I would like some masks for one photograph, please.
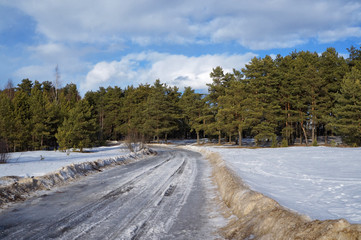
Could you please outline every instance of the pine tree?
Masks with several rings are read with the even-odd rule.
[[[337,95],[337,103],[334,112],[335,112],[336,120],[333,126],[335,127],[335,131],[341,135],[345,141],[349,144],[355,144],[359,146],[361,145],[361,71],[354,66],[351,71],[352,72],[347,73],[342,81],[340,94]]]
[[[169,88],[158,80],[156,80],[149,95],[147,99],[145,112],[146,118],[144,124],[144,128],[148,129],[148,134],[153,135],[158,143],[161,136],[164,136],[166,142],[168,134],[177,129],[177,124],[176,122],[180,117],[177,112],[175,98],[179,96],[178,90]]]
[[[14,107],[14,123],[15,127],[14,138],[13,147],[14,145],[14,151],[19,150],[29,150],[31,143],[31,116],[29,98],[31,90],[32,89],[22,88],[22,85],[19,85],[19,89],[15,93],[13,101]]]
[[[283,145],[289,145],[294,143],[294,139],[296,135],[297,111],[295,110],[296,102],[296,97],[293,93],[293,88],[294,86],[292,74],[292,62],[293,60],[291,56],[281,57],[279,54],[275,60],[277,75],[280,81],[279,90],[279,103],[282,110],[279,126],[283,140]]]
[[[120,113],[121,110],[120,110],[123,105],[123,101],[124,95],[123,91],[118,87],[107,87],[106,92],[103,97],[103,105],[101,111],[105,111],[103,113],[103,130],[107,139],[115,140],[119,140],[120,138],[120,131],[118,127],[118,117]]]
[[[212,84],[207,84],[208,88],[208,94],[205,99],[209,107],[208,114],[204,116],[206,124],[206,132],[210,135],[218,135],[218,144],[220,144],[222,136],[222,131],[225,130],[224,126],[224,122],[225,119],[222,114],[217,114],[220,110],[221,106],[219,104],[219,98],[225,95],[226,88],[229,87],[230,82],[232,79],[232,75],[228,74],[224,74],[222,67],[218,66],[214,68],[210,74],[211,79],[212,77]]]
[[[202,120],[205,105],[204,101],[202,99],[202,94],[196,93],[195,92],[191,87],[186,87],[183,94],[182,95],[179,102],[179,106],[181,107],[183,114],[183,118],[186,124],[189,125],[190,131],[196,133],[197,140],[197,144],[201,143],[200,142],[200,132],[205,129],[204,128],[203,119]]]
[[[131,86],[125,89],[124,94],[123,104],[120,110],[120,113],[118,117],[118,128],[121,133],[125,136],[133,136],[133,138],[139,137],[141,140],[141,142],[145,142],[151,135],[151,133],[147,127],[145,127],[145,122],[147,119],[147,100],[152,90],[148,84],[146,85],[139,85],[137,89]]]
[[[36,80],[34,86],[31,91],[31,95],[29,100],[30,102],[31,121],[31,125],[32,143],[34,149],[39,149],[43,148],[44,144],[44,139],[48,134],[49,136],[48,130],[46,124],[46,112],[45,103],[41,86],[42,85],[38,82]]]
[[[13,104],[10,98],[5,89],[5,91],[0,92],[0,139],[3,139],[8,146],[10,148],[14,148],[14,143],[16,134],[14,113],[14,109]]]
[[[246,65],[242,71],[246,78],[245,80],[249,85],[250,92],[252,93],[254,108],[250,109],[251,115],[258,120],[252,128],[252,132],[255,137],[257,144],[258,144],[264,141],[268,141],[272,139],[276,136],[276,129],[280,116],[280,107],[278,101],[279,98],[278,93],[279,79],[276,77],[275,64],[270,56],[266,56],[264,59],[258,58],[253,58],[250,63]]]
[[[77,102],[74,108],[69,111],[69,117],[65,119],[63,123],[59,128],[56,137],[58,141],[60,149],[64,150],[68,148],[79,148],[81,152],[86,147],[91,147],[95,138],[96,128],[96,124],[95,120],[92,115],[92,108],[86,100],[81,100]]]
[[[329,48],[320,56],[320,75],[323,79],[325,85],[321,87],[323,89],[319,105],[320,107],[319,121],[321,129],[325,137],[325,143],[327,143],[327,137],[328,133],[332,131],[332,127],[331,127],[334,116],[333,109],[334,111],[336,100],[336,96],[339,91],[341,87],[342,80],[348,70],[347,64],[345,59],[338,54],[334,48]]]

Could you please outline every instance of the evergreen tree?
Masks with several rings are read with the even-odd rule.
[[[36,80],[34,86],[31,91],[31,95],[29,100],[30,102],[31,121],[31,125],[32,143],[34,149],[39,149],[43,148],[44,144],[44,138],[46,138],[49,134],[49,132],[46,125],[46,112],[45,103],[41,86],[42,85],[38,82]]]
[[[16,135],[15,124],[14,113],[14,109],[13,104],[8,94],[5,89],[5,91],[0,92],[0,139],[3,139],[5,142],[10,148],[14,148],[14,143],[16,139],[15,137]]]
[[[320,75],[323,79],[322,93],[319,105],[320,107],[319,121],[320,125],[320,131],[324,133],[325,139],[326,144],[327,142],[327,137],[328,133],[332,131],[332,127],[331,127],[334,116],[333,109],[334,111],[336,100],[336,96],[339,91],[341,87],[342,80],[348,70],[347,64],[345,59],[338,54],[334,48],[329,48],[320,56]]]
[[[297,113],[295,109],[297,98],[294,94],[294,78],[292,75],[293,71],[292,69],[293,65],[292,62],[293,60],[291,56],[281,57],[279,54],[275,60],[277,75],[280,81],[279,90],[279,104],[281,109],[282,109],[279,126],[280,132],[283,138],[284,145],[288,145],[293,144],[296,135]]]
[[[337,97],[337,103],[334,111],[336,116],[336,121],[334,125],[336,133],[339,133],[348,144],[357,144],[359,147],[361,144],[361,71],[354,67],[350,72],[346,74],[342,82],[341,86],[341,90]]]
[[[347,49],[349,53],[349,59],[348,57],[347,62],[350,68],[356,67],[357,69],[361,70],[361,48],[360,46],[358,50],[355,46],[350,46],[352,47],[348,48]]]
[[[221,143],[222,134],[222,130],[226,129],[224,124],[225,118],[222,113],[218,114],[220,110],[221,106],[219,105],[219,101],[220,97],[225,95],[226,88],[229,87],[230,82],[232,79],[232,74],[224,74],[223,69],[219,66],[215,67],[210,74],[211,79],[212,77],[212,84],[207,84],[208,88],[208,94],[205,99],[209,107],[208,114],[203,117],[206,123],[206,132],[210,135],[218,135],[218,143]]]
[[[158,143],[161,136],[164,136],[166,142],[168,134],[177,129],[177,121],[180,117],[176,108],[177,105],[175,97],[179,97],[178,90],[169,88],[158,80],[156,80],[149,95],[147,99],[145,112],[146,116],[146,119],[144,123],[144,128],[148,129],[148,134],[153,135]]]
[[[107,139],[115,140],[119,140],[120,138],[120,132],[118,126],[118,120],[121,109],[123,105],[123,101],[124,95],[123,91],[118,87],[113,87],[115,88],[108,87],[104,96],[102,109],[99,110],[103,111],[103,130]]]
[[[21,83],[18,86],[14,95],[13,103],[14,107],[14,123],[15,127],[13,147],[14,147],[14,151],[19,150],[28,150],[31,145],[31,120],[30,101],[29,101],[33,84],[29,79],[23,79]]]
[[[222,102],[223,107],[221,113],[223,112],[227,117],[229,119],[228,123],[230,131],[236,131],[238,135],[238,145],[241,146],[242,144],[242,136],[244,131],[250,129],[258,120],[257,115],[253,115],[252,109],[256,107],[253,99],[249,90],[249,86],[246,81],[239,80],[235,80],[231,82],[230,87],[226,89],[226,92],[224,96],[220,97],[220,102]]]
[[[246,81],[249,85],[250,92],[252,93],[254,108],[250,110],[251,115],[258,120],[252,128],[252,133],[254,134],[257,144],[263,141],[268,141],[272,139],[276,136],[276,132],[277,124],[280,118],[280,107],[278,102],[279,98],[278,93],[279,81],[278,77],[274,77],[276,73],[275,68],[275,64],[270,56],[267,56],[263,59],[254,57],[249,65],[248,63],[242,71],[246,78]]]
[[[56,137],[58,141],[60,149],[64,150],[68,148],[79,148],[82,152],[84,147],[91,147],[95,138],[96,128],[96,124],[95,120],[92,115],[92,108],[86,100],[81,100],[76,103],[74,108],[69,111],[69,117],[65,119],[63,123],[59,128]]]
[[[150,94],[151,90],[150,85],[139,85],[137,89],[132,86],[128,87],[124,92],[123,106],[120,110],[120,113],[118,117],[118,126],[119,130],[123,135],[128,136],[132,136],[136,137],[138,135],[142,142],[146,141],[151,134],[149,130],[145,126],[145,122],[147,119],[147,99]]]
[[[179,102],[179,106],[181,107],[183,115],[183,118],[185,122],[189,127],[191,132],[195,131],[197,139],[197,144],[201,143],[200,142],[200,132],[205,129],[204,128],[203,119],[202,119],[204,111],[205,105],[204,101],[202,99],[202,94],[195,93],[195,91],[190,87],[186,87],[183,94],[182,95]]]

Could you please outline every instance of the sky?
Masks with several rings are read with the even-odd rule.
[[[121,0],[0,0],[0,89],[4,88],[10,79],[16,87],[25,77],[33,81],[55,81],[55,69],[58,65],[61,87],[74,82],[83,96],[87,91],[97,91],[99,87],[118,86],[124,89],[129,85],[152,84],[157,79],[166,84],[179,87],[181,92],[187,85],[200,92],[207,92],[206,84],[211,82],[209,75],[213,68],[220,66],[228,73],[234,68],[240,70],[254,57],[274,56],[280,54],[284,56],[294,51],[308,51],[322,53],[329,47],[334,47],[340,55],[347,57],[349,46],[359,47],[361,43],[361,0],[207,0]]]

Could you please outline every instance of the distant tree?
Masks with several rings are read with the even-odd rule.
[[[346,61],[343,57],[338,55],[338,54],[334,48],[329,48],[324,52],[323,52],[319,59],[320,63],[319,71],[320,75],[323,79],[323,84],[319,102],[320,110],[319,118],[320,130],[325,137],[325,141],[327,144],[327,138],[328,134],[332,134],[332,127],[331,127],[334,117],[334,113],[333,111],[335,107],[337,94],[340,91],[341,87],[342,80],[348,70],[348,67]]]
[[[29,101],[30,105],[30,109],[31,118],[30,122],[31,126],[32,142],[34,149],[42,149],[44,145],[45,138],[49,135],[49,131],[47,128],[46,122],[47,118],[46,105],[41,85],[39,82],[35,81],[34,86],[31,91],[31,95]]]
[[[15,127],[14,138],[14,144],[13,142],[14,151],[19,150],[28,150],[31,145],[31,118],[30,103],[29,98],[30,100],[31,87],[30,89],[27,87],[32,85],[32,83],[28,81],[23,81],[24,85],[23,84],[19,85],[19,90],[15,92],[13,101],[14,111],[14,123]]]
[[[17,85],[19,86],[18,87],[17,90],[21,91],[27,95],[28,96],[30,96],[32,87],[33,87],[33,84],[31,80],[27,79],[23,79],[21,83]]]
[[[103,110],[104,117],[103,115],[103,132],[105,133],[105,137],[108,139],[115,140],[119,140],[120,139],[121,133],[118,127],[118,120],[120,113],[121,109],[123,106],[124,93],[123,90],[118,87],[107,87],[106,92],[103,97],[103,109],[100,109],[101,112]]]
[[[92,108],[86,100],[80,100],[73,109],[71,109],[69,113],[69,117],[65,119],[63,123],[59,128],[56,137],[58,141],[60,149],[64,150],[68,148],[79,148],[82,152],[84,147],[92,147],[96,131],[96,124],[95,120],[92,115]]]
[[[124,97],[118,118],[118,130],[124,135],[122,136],[138,135],[138,139],[143,143],[151,136],[151,130],[144,125],[147,119],[147,100],[152,90],[149,84],[144,85],[140,85],[136,88],[132,86],[130,86],[124,90]]]
[[[255,119],[259,119],[254,125],[252,129],[252,133],[258,143],[272,139],[276,136],[276,130],[280,115],[281,110],[279,104],[279,79],[275,76],[276,72],[275,65],[272,58],[267,55],[264,59],[260,58],[253,58],[250,63],[246,65],[242,72],[245,76],[245,80],[249,85],[249,90],[251,94],[254,108],[248,110]]]
[[[361,144],[361,71],[354,67],[350,72],[346,74],[342,82],[341,86],[341,90],[337,97],[337,101],[334,112],[335,112],[336,120],[334,124],[335,130],[337,133],[342,135],[343,139],[349,144],[357,144],[359,147]]]
[[[59,67],[60,66],[56,65],[55,70],[55,78],[53,86],[54,84],[53,92],[54,90],[54,98],[56,103],[58,103],[58,93],[61,83],[60,77],[61,78]]]
[[[15,88],[11,79],[9,79],[6,85],[5,90],[4,90],[8,97],[12,100],[14,97],[15,92]]]
[[[171,88],[166,85],[161,83],[160,80],[156,80],[147,99],[145,113],[145,117],[144,128],[148,129],[149,133],[153,136],[158,143],[161,136],[165,137],[164,138],[166,142],[168,134],[177,129],[177,121],[180,117],[177,108],[177,99],[180,95],[177,88]]]
[[[204,132],[203,116],[204,112],[204,108],[206,107],[205,103],[202,98],[202,94],[196,93],[195,92],[191,87],[186,87],[183,94],[182,95],[179,102],[179,106],[181,107],[183,114],[183,118],[186,124],[188,124],[191,132],[195,131],[197,139],[197,144],[201,143],[200,142],[200,133],[203,129]]]
[[[347,49],[349,53],[349,59],[348,57],[347,62],[350,68],[356,67],[357,69],[361,70],[361,47],[357,49],[355,46],[350,46],[352,47],[348,48]]]
[[[229,87],[229,83],[233,77],[229,74],[224,74],[222,67],[218,66],[214,68],[210,74],[210,76],[212,79],[212,83],[207,84],[208,88],[208,94],[205,99],[209,107],[208,115],[204,116],[206,127],[206,132],[210,135],[218,135],[218,143],[221,143],[222,134],[222,130],[225,130],[222,120],[224,120],[223,116],[218,114],[220,110],[221,106],[219,104],[219,98],[225,95],[226,88]]]
[[[14,107],[12,102],[6,91],[0,92],[0,139],[3,139],[7,146],[7,148],[14,148],[14,144],[16,133],[15,124]]]

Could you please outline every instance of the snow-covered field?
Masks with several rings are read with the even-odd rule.
[[[131,153],[125,145],[116,145],[118,146],[104,147],[100,147],[89,149],[84,149],[88,152],[83,153],[77,152],[67,152],[69,153],[58,151],[37,151],[21,152],[11,153],[8,163],[4,164],[0,164],[0,177],[7,176],[18,176],[22,177],[39,176],[58,170],[62,167],[77,163],[93,161],[100,159],[112,158],[126,155]]]
[[[308,215],[313,219],[318,219],[322,220],[344,218],[353,223],[361,223],[361,148],[304,147],[274,148],[253,149],[239,148],[207,147],[207,150],[220,153],[222,157],[230,168],[236,172],[253,190],[260,192],[274,199],[284,206],[300,213]]]

